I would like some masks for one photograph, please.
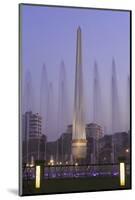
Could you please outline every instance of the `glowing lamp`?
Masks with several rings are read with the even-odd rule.
[[[50,159],[50,164],[53,165],[54,165],[54,160],[52,159]]]
[[[35,186],[37,189],[40,188],[41,176],[41,167],[42,166],[38,165],[36,167],[36,173]]]
[[[125,163],[124,162],[120,162],[120,186],[125,186]]]
[[[124,150],[127,152],[125,153],[129,153],[129,149]]]

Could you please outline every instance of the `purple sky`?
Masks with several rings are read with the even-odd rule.
[[[91,122],[93,117],[93,107],[92,109],[93,101],[92,97],[93,77],[93,71],[94,61],[97,60],[101,85],[101,91],[103,98],[103,107],[104,113],[103,117],[107,130],[109,130],[110,124],[110,95],[111,71],[112,57],[115,57],[117,76],[118,80],[119,98],[121,107],[122,125],[119,129],[123,130],[127,128],[127,110],[126,106],[127,100],[127,79],[129,75],[130,63],[130,13],[126,12],[105,10],[87,9],[63,8],[53,7],[35,6],[21,5],[22,39],[22,64],[23,76],[25,77],[26,72],[29,70],[31,74],[34,91],[35,101],[34,108],[34,112],[39,112],[39,95],[42,65],[45,63],[47,68],[48,78],[53,84],[54,88],[54,97],[57,105],[58,81],[60,64],[63,59],[64,61],[66,69],[68,87],[70,112],[70,121],[72,121],[72,114],[74,85],[75,69],[76,45],[76,35],[77,27],[80,26],[82,30],[82,43],[83,65],[86,104],[87,108],[86,117],[86,122]],[[57,137],[55,133],[55,136],[48,136],[50,140]],[[24,86],[24,78],[23,81]]]

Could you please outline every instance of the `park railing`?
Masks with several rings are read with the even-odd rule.
[[[97,164],[79,165],[43,165],[41,166],[42,170],[42,178],[45,179],[50,179],[75,178],[93,177],[102,176],[100,177],[107,176],[120,176],[120,163],[107,163],[103,164]],[[26,180],[32,180],[36,178],[36,165],[28,165],[30,166],[24,165],[23,168],[23,179]],[[126,175],[130,175],[130,164],[128,163],[124,163],[124,172]]]

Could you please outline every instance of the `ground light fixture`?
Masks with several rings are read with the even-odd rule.
[[[44,162],[39,160],[38,159],[35,163],[35,187],[36,189],[40,189],[42,185],[43,178],[44,172]]]
[[[125,163],[124,162],[120,162],[120,186],[125,186]]]
[[[36,166],[36,171],[35,184],[35,188],[38,188],[36,189],[40,188],[41,182],[41,166],[39,165]]]
[[[123,187],[126,185],[126,161],[125,163],[126,159],[125,157],[119,157],[119,168],[120,182],[120,186]]]

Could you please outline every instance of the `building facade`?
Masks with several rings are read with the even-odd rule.
[[[22,128],[23,134],[22,132],[23,138],[23,162],[28,163],[32,162],[31,161],[31,158],[35,160],[39,160],[42,159],[42,160],[46,159],[46,140],[47,140],[46,136],[42,134],[42,120],[41,116],[37,113],[35,113],[35,114],[30,111],[25,113],[22,118],[23,122],[22,124]]]

